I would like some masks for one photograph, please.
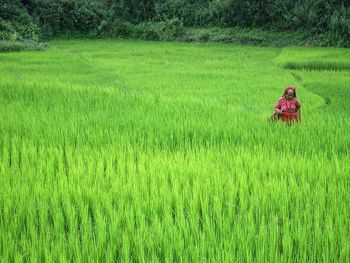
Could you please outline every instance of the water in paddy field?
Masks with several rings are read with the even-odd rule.
[[[349,147],[350,112],[348,108],[350,52],[346,49],[316,48],[270,48],[209,44],[194,44],[133,41],[86,41],[53,41],[46,52],[0,53],[0,254],[1,261],[141,261],[265,261],[349,261],[350,166]],[[286,86],[296,86],[301,105],[301,125],[289,127],[283,123],[268,122],[274,106]]]

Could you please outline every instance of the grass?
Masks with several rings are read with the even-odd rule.
[[[283,261],[337,261],[346,262],[350,260],[349,187],[350,164],[349,109],[332,103],[332,109],[319,111],[326,106],[324,94],[346,102],[347,71],[342,72],[286,70],[273,63],[284,55],[286,61],[286,51],[276,48],[268,48],[211,44],[164,43],[136,41],[75,41],[52,41],[47,52],[28,52],[0,54],[0,117],[0,249],[1,261],[135,261],[139,262],[200,261]],[[302,124],[297,127],[288,127],[281,123],[272,124],[267,121],[277,100],[286,85],[296,85],[302,105]],[[320,87],[321,93],[315,93],[317,82],[328,83]],[[329,75],[343,73],[341,79]],[[314,53],[318,49],[305,49]]]
[[[289,70],[296,80],[310,91],[322,97],[324,101],[323,105],[320,107],[314,110],[320,114],[324,114],[325,111],[340,117],[344,116],[349,118],[348,102],[349,104],[350,89],[348,88],[350,81],[350,76],[349,72],[350,68],[350,53],[348,49],[316,48],[303,48],[285,48],[281,53],[274,61],[278,65]]]
[[[335,70],[340,71],[345,70],[350,71],[350,54],[349,49],[343,48],[299,48],[295,47],[293,48],[287,48],[283,49],[280,55],[274,60],[276,64],[284,68],[294,70],[298,69],[309,70]]]

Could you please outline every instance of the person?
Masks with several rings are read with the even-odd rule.
[[[278,120],[282,120],[283,122],[287,122],[288,124],[292,124],[295,120],[298,124],[301,121],[300,114],[301,103],[297,100],[296,92],[296,88],[294,87],[288,86],[290,87],[285,88],[283,96],[280,98],[274,108],[275,112],[271,117],[272,122],[273,121]]]

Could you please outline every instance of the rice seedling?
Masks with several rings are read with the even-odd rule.
[[[349,81],[348,72],[310,71],[288,71],[273,62],[286,55],[282,49],[211,44],[162,43],[137,41],[77,41],[52,41],[47,51],[0,54],[0,187],[0,261],[64,261],[186,262],[190,261],[239,262],[243,261],[274,262],[350,261],[350,162],[349,111],[346,107]],[[278,98],[286,85],[296,85],[302,105],[302,124],[296,127],[267,121]],[[344,104],[334,103],[331,110],[325,110],[325,93]],[[296,53],[318,52],[309,48],[292,51]]]
[[[301,48],[294,47],[292,48],[286,48],[282,50],[280,55],[274,60],[276,64],[287,69],[322,70],[350,70],[350,54],[348,49],[344,48]]]

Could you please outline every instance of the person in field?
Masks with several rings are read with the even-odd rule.
[[[296,88],[290,86],[286,88],[285,88],[283,96],[280,98],[274,108],[275,112],[272,116],[271,119],[272,121],[281,120],[288,123],[289,124],[293,124],[291,123],[295,122],[299,123],[301,121],[300,114],[301,103],[297,100],[296,92]]]

